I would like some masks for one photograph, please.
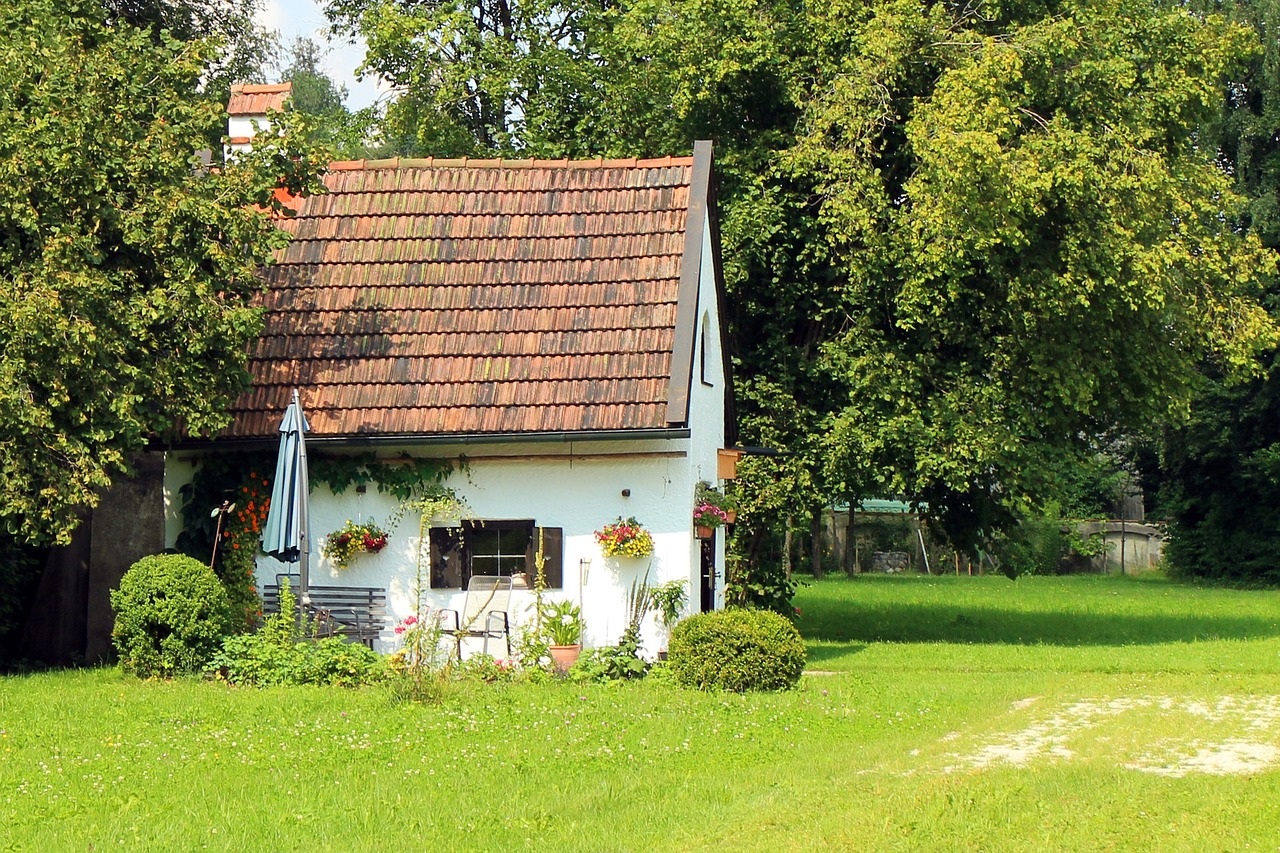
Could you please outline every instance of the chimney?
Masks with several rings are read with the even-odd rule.
[[[247,150],[256,132],[264,132],[270,130],[270,122],[267,115],[268,110],[282,111],[292,92],[291,81],[275,84],[258,84],[238,83],[232,85],[228,109],[228,139],[224,153],[227,160],[234,159],[235,154]]]

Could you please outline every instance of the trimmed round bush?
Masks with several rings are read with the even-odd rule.
[[[143,677],[198,673],[219,649],[222,638],[233,631],[231,610],[225,587],[209,567],[196,559],[183,555],[167,554],[143,558],[133,565],[122,578],[119,589],[111,591],[110,598],[116,617],[112,639],[124,668]]]
[[[719,689],[736,692],[787,690],[798,684],[806,662],[806,650],[800,634],[790,621],[776,613],[760,610],[725,610],[694,615],[677,624],[671,634],[668,653],[668,665],[676,680],[683,685],[705,690]]]

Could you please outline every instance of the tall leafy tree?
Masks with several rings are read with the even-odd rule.
[[[387,110],[388,136],[402,139],[408,153],[429,152],[438,155],[461,155],[519,148],[545,123],[561,125],[582,114],[577,99],[590,87],[591,59],[583,48],[588,19],[596,20],[600,6],[587,0],[334,0],[326,7],[338,33],[358,33],[369,45],[365,67],[404,91],[404,96]]]
[[[244,354],[260,323],[248,301],[259,285],[255,273],[282,239],[265,212],[280,207],[272,191],[281,184],[299,193],[313,184],[315,162],[285,134],[263,142],[253,154],[217,172],[204,169],[196,154],[210,128],[223,123],[223,105],[200,95],[202,76],[217,57],[216,45],[108,18],[99,6],[33,0],[0,8],[0,121],[7,130],[0,140],[0,526],[23,542],[66,540],[78,508],[95,504],[99,489],[125,468],[127,453],[180,428],[194,435],[225,425],[228,399],[244,385]]]
[[[1207,378],[1205,387],[1197,397],[1189,421],[1166,435],[1162,464],[1161,508],[1172,523],[1172,537],[1166,552],[1173,569],[1181,574],[1245,582],[1280,583],[1280,422],[1280,368],[1274,356],[1266,378],[1242,384]]]
[[[1240,199],[1197,137],[1228,71],[1254,49],[1248,32],[1217,17],[1135,0],[958,4],[885,0],[799,4],[777,0],[629,0],[608,4],[336,0],[328,7],[341,25],[360,30],[370,45],[368,64],[406,89],[401,116],[418,122],[423,153],[516,152],[558,156],[673,153],[700,136],[716,139],[743,440],[779,446],[787,455],[746,466],[755,496],[738,552],[748,565],[762,567],[784,528],[805,527],[826,499],[895,492],[926,503],[959,542],[970,545],[1041,501],[1061,461],[1099,435],[1185,411],[1194,364],[1209,357],[1229,373],[1247,372],[1276,329],[1254,300],[1270,260],[1257,241],[1234,229]]]
[[[347,90],[332,79],[321,66],[323,55],[321,47],[308,37],[297,37],[288,50],[286,65],[281,74],[282,80],[292,83],[291,108],[306,119],[307,137],[311,142],[329,147],[340,159],[360,159],[371,153],[369,142],[375,117],[373,108],[353,112],[346,106]]]
[[[1247,382],[1233,381],[1213,364],[1208,364],[1188,422],[1166,430],[1160,468],[1160,509],[1171,523],[1173,536],[1167,554],[1173,568],[1180,573],[1244,581],[1280,582],[1280,420],[1280,366],[1272,352],[1265,375]],[[1280,250],[1280,86],[1280,4],[1272,0],[1249,0],[1223,5],[1223,10],[1255,31],[1262,48],[1224,88],[1221,111],[1201,131],[1206,145],[1217,146],[1222,166],[1247,202],[1239,221],[1273,252]],[[1269,306],[1274,317],[1280,308],[1280,283],[1269,281]]]
[[[1275,340],[1275,325],[1255,300],[1271,259],[1257,240],[1233,228],[1241,201],[1209,152],[1197,145],[1196,131],[1216,106],[1221,80],[1252,47],[1248,32],[1223,20],[1126,0],[1058,6],[1054,15],[1000,26],[903,3],[833,10],[834,21],[819,42],[842,45],[856,20],[858,49],[841,48],[830,86],[813,104],[805,137],[794,152],[802,169],[824,171],[822,216],[847,271],[848,326],[826,349],[849,389],[848,401],[833,417],[827,439],[835,469],[850,480],[923,499],[961,545],[971,545],[1035,505],[1060,454],[1111,428],[1143,429],[1149,422],[1185,413],[1198,362],[1209,358],[1236,375],[1254,368],[1258,353]]]
[[[216,50],[206,56],[202,88],[225,103],[231,83],[240,81],[265,82],[263,68],[278,52],[277,34],[257,25],[256,16],[263,6],[265,0],[102,0],[107,23],[128,25],[151,34],[153,39],[159,42],[167,38],[185,42],[203,41],[216,46]]]

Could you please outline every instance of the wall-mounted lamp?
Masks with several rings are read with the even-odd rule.
[[[631,491],[628,487],[621,490],[621,495],[625,498],[630,497]]]
[[[356,486],[356,494],[365,494],[367,491],[367,486],[364,484],[360,484]]]

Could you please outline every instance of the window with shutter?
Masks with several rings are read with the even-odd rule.
[[[460,528],[431,528],[430,533],[431,588],[436,589],[453,589],[466,587],[472,575],[493,575],[516,578],[529,586],[535,582],[539,549],[542,555],[547,587],[553,589],[563,587],[563,528],[537,527],[532,520],[467,520]]]
[[[430,582],[431,587],[437,589],[460,588],[464,585],[463,535],[462,528],[432,528],[429,533],[431,577]]]

